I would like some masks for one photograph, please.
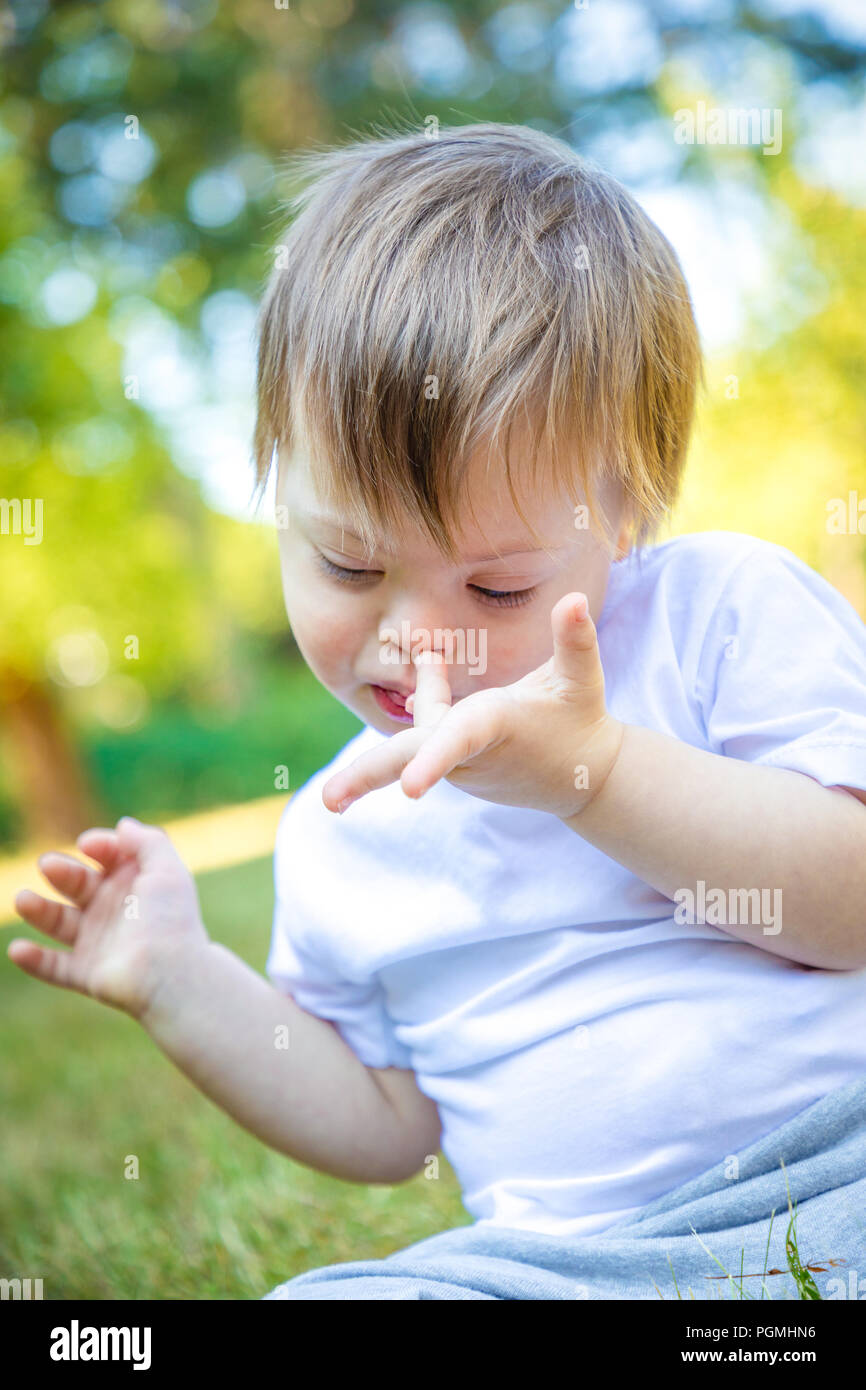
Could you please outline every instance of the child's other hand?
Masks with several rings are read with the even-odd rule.
[[[414,727],[398,733],[333,776],[323,788],[323,799],[328,809],[339,810],[370,791],[399,780],[406,795],[417,799],[442,777],[484,800],[547,811],[565,819],[579,814],[603,785],[618,757],[626,727],[606,710],[603,672],[595,628],[583,594],[571,593],[560,599],[551,612],[553,656],[541,666],[511,685],[478,690],[452,705],[446,665],[440,653],[424,652],[416,662],[417,689],[405,706],[414,717]]]
[[[15,897],[16,910],[32,926],[71,949],[67,951],[49,950],[21,937],[12,941],[6,951],[10,960],[35,978],[84,993],[140,1018],[167,970],[171,970],[179,957],[207,945],[209,939],[201,918],[195,883],[163,830],[124,816],[114,829],[85,830],[77,839],[78,848],[102,867],[95,868],[63,853],[49,852],[39,857],[39,868],[49,883],[70,902],[68,906],[24,888]]]

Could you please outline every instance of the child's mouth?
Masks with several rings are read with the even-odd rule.
[[[387,689],[378,685],[371,684],[371,689],[380,708],[391,717],[403,723],[413,724],[413,716],[405,712],[405,704],[406,696],[396,691]]]

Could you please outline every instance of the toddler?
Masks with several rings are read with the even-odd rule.
[[[268,1299],[524,1299],[716,1297],[725,1270],[794,1297],[796,1257],[827,1298],[866,1252],[866,627],[834,588],[782,545],[719,530],[653,543],[678,494],[702,369],[699,339],[679,262],[666,239],[617,180],[553,137],[529,128],[483,124],[381,137],[296,159],[303,180],[261,304],[255,454],[262,489],[273,467],[285,605],[299,651],[322,684],[363,721],[364,730],[290,798],[276,836],[274,929],[265,979],[206,933],[192,880],[163,831],[128,817],[78,838],[92,864],[50,853],[39,864],[65,905],[22,890],[18,913],[70,952],[15,940],[8,953],[25,972],[128,1011],[199,1088],[266,1143],[302,1163],[357,1183],[399,1183],[422,1171],[433,1180],[440,1147],[454,1167],[472,1223],[389,1255],[297,1273]]]

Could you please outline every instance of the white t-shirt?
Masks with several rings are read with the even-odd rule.
[[[388,737],[368,726],[293,795],[280,821],[275,852],[276,910],[267,974],[307,1011],[331,1020],[365,1065],[414,1069],[420,1089],[437,1103],[443,1126],[442,1147],[460,1181],[465,1208],[481,1222],[565,1235],[599,1232],[739,1150],[866,1069],[866,973],[811,969],[740,940],[715,925],[675,921],[676,905],[548,813],[487,803],[442,780],[415,803],[395,784],[369,793],[340,817],[323,807],[320,789],[336,769]],[[740,533],[712,531],[676,538],[614,563],[598,631],[609,709],[620,720],[653,728],[713,753],[807,773],[821,784],[866,787],[866,625],[833,587],[786,548]],[[826,909],[832,913],[836,887],[826,884]]]

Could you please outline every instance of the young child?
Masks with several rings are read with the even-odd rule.
[[[206,933],[192,880],[163,831],[128,817],[77,842],[99,868],[53,853],[39,863],[68,906],[21,891],[17,911],[71,952],[14,941],[8,954],[24,971],[128,1011],[196,1085],[267,1144],[319,1170],[362,1183],[398,1183],[423,1170],[434,1181],[440,1145],[455,1169],[472,1223],[386,1257],[303,1272],[272,1291],[268,1299],[491,1298],[716,1298],[726,1269],[776,1298],[795,1296],[793,1249],[827,1298],[866,1252],[866,630],[850,604],[787,548],[743,534],[712,531],[648,545],[674,504],[686,454],[702,359],[688,293],[673,249],[621,184],[554,138],[528,128],[483,124],[422,135],[385,136],[298,160],[306,176],[261,306],[256,457],[262,486],[276,457],[282,576],[291,629],[312,672],[366,727],[290,799],[276,837],[276,915],[266,981]]]

